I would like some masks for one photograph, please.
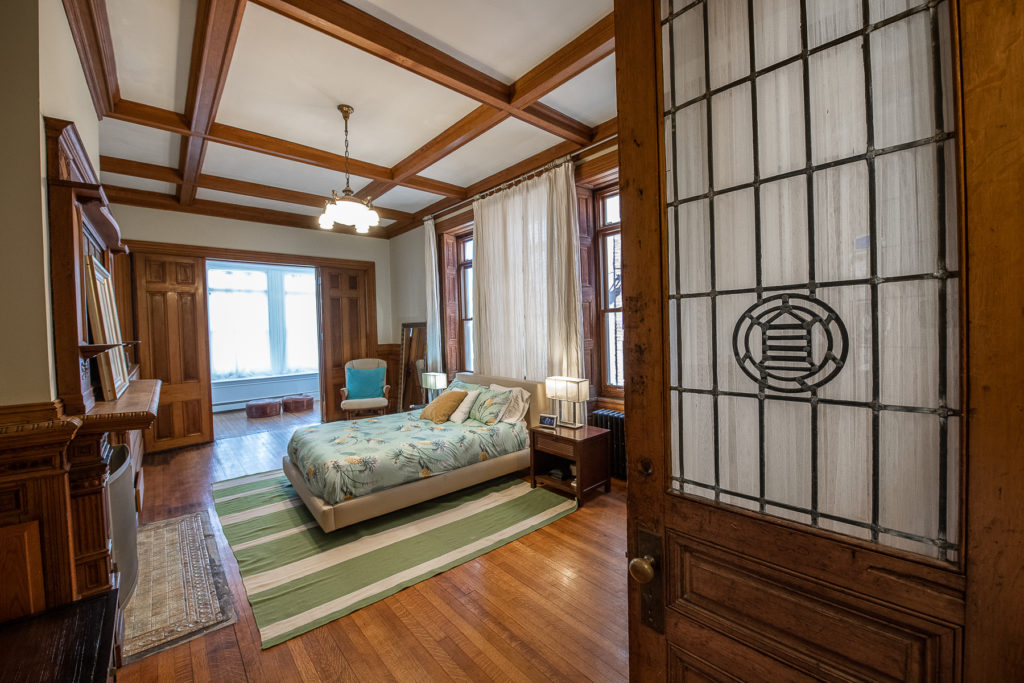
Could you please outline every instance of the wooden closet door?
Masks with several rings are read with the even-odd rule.
[[[213,440],[211,388],[204,259],[143,253],[135,253],[135,285],[140,342],[139,355],[142,377],[163,380],[158,417],[153,427],[145,432],[145,451],[149,452],[208,442]]]
[[[369,277],[366,270],[320,267],[319,272],[320,279],[321,335],[321,368],[322,414],[325,422],[341,420],[340,401],[340,389],[345,386],[345,364],[350,360],[369,357],[372,349],[376,347],[376,331],[371,329],[370,320],[371,302]],[[385,382],[392,383],[394,378],[387,377]]]

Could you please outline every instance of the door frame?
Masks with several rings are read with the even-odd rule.
[[[381,346],[377,334],[377,312],[375,262],[291,254],[281,254],[248,250],[134,240],[124,240],[124,244],[133,252],[201,258],[205,260],[216,260],[272,264],[273,265],[314,267],[316,271],[317,289],[316,293],[318,337],[322,338],[324,325],[321,307],[321,267],[363,270],[366,278],[367,320],[367,335],[374,349]],[[326,421],[325,403],[327,398],[323,381],[325,370],[321,343],[318,354],[319,372],[321,388],[321,420]],[[211,380],[208,390],[213,389]]]
[[[1024,110],[1024,63],[1013,50],[1024,35],[1024,12],[1013,13],[994,0],[951,0],[961,254],[961,368],[965,418],[962,437],[961,565],[945,569],[950,579],[964,582],[966,602],[961,673],[964,680],[1004,680],[1024,668],[1024,650],[1018,646],[1024,622],[1024,504],[1024,439],[1021,428],[1024,406],[1019,386],[1024,374],[1024,356],[1015,351],[1024,330],[1024,237],[1018,223],[1024,214],[1024,132],[1020,112]],[[664,135],[661,98],[662,82],[660,3],[615,0],[621,210],[633,228],[623,240],[625,345],[628,372],[626,388],[629,481],[627,500],[629,557],[638,557],[638,530],[644,528],[662,536],[668,443],[667,362],[663,345],[668,333],[662,274],[667,272]],[[667,648],[665,638],[642,624],[640,587],[629,581],[630,675],[640,680],[666,676]],[[878,545],[871,549],[902,558],[913,557]],[[835,538],[831,533],[793,525],[806,533]],[[686,496],[706,507],[716,504]]]

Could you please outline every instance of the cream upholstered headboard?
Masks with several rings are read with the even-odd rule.
[[[464,382],[488,386],[493,383],[508,387],[520,387],[531,393],[531,399],[527,419],[528,427],[536,426],[539,422],[539,414],[549,410],[548,401],[546,395],[544,381],[527,381],[501,377],[493,377],[470,373],[458,373],[455,378]]]

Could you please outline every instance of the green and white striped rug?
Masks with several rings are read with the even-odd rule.
[[[523,536],[576,510],[577,502],[542,488],[531,489],[522,479],[502,478],[326,534],[317,524],[280,470],[214,483],[215,506],[226,537],[234,553],[265,649],[316,628]]]

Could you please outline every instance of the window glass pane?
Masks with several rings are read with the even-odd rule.
[[[473,320],[463,320],[464,356],[463,361],[465,371],[473,371],[473,360],[474,356],[472,331],[473,329]]]
[[[211,359],[212,379],[243,378],[272,373],[267,296],[266,292],[238,291],[221,291],[211,290],[209,296],[210,353]]]
[[[620,221],[620,210],[619,195],[615,194],[604,198],[604,222],[606,225],[613,224],[618,224]]]
[[[605,335],[606,381],[610,386],[624,386],[623,335],[623,321],[621,312],[605,313]]]
[[[462,257],[463,261],[473,261],[473,239],[468,239],[462,242],[463,248],[463,253]]]
[[[285,373],[318,372],[317,318],[315,291],[315,274],[309,273],[286,273],[283,278],[285,294],[284,298],[285,318]]]
[[[606,290],[606,308],[622,308],[621,254],[621,233],[615,233],[604,236],[604,283]]]
[[[462,318],[473,318],[473,268],[470,266],[462,268],[462,297],[463,305]]]
[[[264,271],[232,269],[211,268],[208,273],[208,289],[213,290],[230,290],[267,291],[267,275]]]

